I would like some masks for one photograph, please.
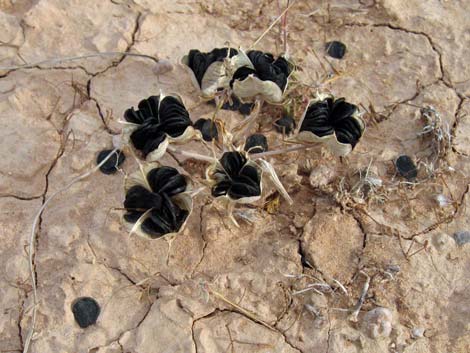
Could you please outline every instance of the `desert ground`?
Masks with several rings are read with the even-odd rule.
[[[352,153],[339,159],[322,147],[267,157],[295,203],[290,207],[268,184],[261,203],[236,207],[237,228],[226,215],[224,207],[203,190],[194,198],[194,208],[184,231],[170,243],[164,239],[148,240],[128,233],[121,223],[125,176],[139,167],[120,135],[124,110],[161,91],[180,93],[194,120],[211,115],[215,107],[203,102],[188,73],[178,62],[191,49],[208,50],[228,45],[249,49],[286,7],[286,1],[198,0],[0,0],[0,352],[67,353],[237,353],[248,352],[309,353],[390,352],[413,353],[470,353],[470,28],[468,0],[292,0],[284,29],[277,22],[258,42],[255,48],[278,55],[283,51],[283,30],[287,30],[288,53],[297,66],[297,91],[306,97],[317,92],[330,92],[360,106],[367,126],[363,137]],[[109,176],[97,171],[57,195],[41,213],[31,246],[37,293],[35,304],[29,264],[31,229],[36,214],[49,197],[77,177],[94,168],[98,152],[120,145],[127,157],[120,171]],[[97,323],[82,329],[73,318],[72,303],[79,297],[93,297],[101,308]],[[284,143],[272,126],[282,114],[282,109],[265,105],[252,131],[263,131],[271,147]],[[204,185],[206,163],[168,153],[160,163],[184,169],[198,186]],[[411,182],[398,173],[394,162],[401,155],[409,155],[418,167],[418,177]],[[348,48],[343,59],[330,58],[325,51],[325,42],[340,40]],[[217,114],[229,128],[244,119],[238,112],[222,110]],[[202,152],[196,141],[177,148]],[[70,60],[74,57],[112,52],[118,53]],[[37,311],[32,336],[31,331],[33,308]]]

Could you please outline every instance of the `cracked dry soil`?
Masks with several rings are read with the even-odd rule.
[[[470,352],[470,245],[457,245],[452,236],[457,231],[470,230],[470,85],[468,0],[298,0],[289,12],[289,47],[305,83],[347,98],[367,110],[365,136],[351,155],[339,161],[324,151],[296,152],[271,159],[295,202],[291,208],[283,200],[275,213],[268,213],[261,207],[248,210],[253,223],[241,222],[241,229],[235,228],[204,192],[196,198],[196,207],[183,234],[169,248],[166,242],[127,237],[113,208],[121,206],[123,198],[123,174],[107,175],[97,173],[76,185],[53,201],[43,213],[37,235],[34,260],[39,298],[37,325],[30,352],[110,353],[335,352]],[[0,67],[35,62],[48,58],[114,51],[144,54],[175,63],[173,71],[157,70],[158,60],[118,55],[0,71],[0,352],[21,352],[31,321],[32,294],[28,268],[28,234],[34,215],[46,198],[67,182],[91,168],[100,149],[110,148],[124,110],[160,90],[182,94],[194,120],[211,112],[211,108],[201,104],[187,74],[175,62],[190,49],[208,50],[228,42],[248,48],[279,14],[278,1],[146,0],[0,0]],[[425,162],[432,152],[430,141],[417,135],[424,127],[419,107],[432,105],[450,128],[452,146],[442,155],[433,178],[426,179],[425,165],[420,165],[419,185],[403,185],[392,163],[402,153]],[[392,311],[392,333],[387,337],[371,339],[361,324],[366,311],[383,306]],[[93,296],[102,307],[97,324],[81,330],[74,320],[70,305],[79,296]],[[380,193],[363,201],[351,195],[355,172],[369,167],[383,183]],[[351,322],[343,309],[353,309],[365,282],[360,270],[372,278],[357,322]],[[348,45],[343,61],[325,57],[324,43],[336,39]],[[164,162],[169,165],[180,164],[201,180],[204,166],[192,160],[177,160],[168,154]],[[280,53],[279,25],[260,42],[258,49]],[[265,114],[261,127],[272,146],[279,137],[271,129],[275,116]],[[333,290],[324,293],[311,290],[298,293],[314,282],[328,283]],[[135,170],[136,163],[129,157],[123,165],[125,173]],[[228,123],[242,119],[234,113],[220,113]],[[443,195],[448,202],[439,207],[436,196]],[[425,329],[420,338],[412,334],[417,328]]]

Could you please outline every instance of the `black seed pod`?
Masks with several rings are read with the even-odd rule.
[[[94,299],[90,297],[83,297],[76,299],[72,305],[72,311],[75,319],[78,324],[81,328],[86,328],[91,325],[95,324],[97,320],[100,313],[100,307],[98,303]]]
[[[176,138],[182,135],[188,127],[192,125],[188,112],[182,102],[178,98],[171,96],[166,96],[160,100],[160,96],[152,96],[139,102],[138,109],[130,108],[123,114],[126,121],[139,125],[132,133],[130,137],[131,141],[135,148],[141,151],[145,156],[157,148],[168,136]]]
[[[200,86],[202,86],[202,82],[204,77],[208,70],[209,66],[215,62],[222,61],[228,57],[232,57],[238,53],[237,49],[229,48],[214,48],[211,52],[205,53],[201,52],[198,50],[190,50],[187,59],[187,65],[193,72]]]
[[[267,151],[268,149],[268,145],[267,140],[265,136],[261,134],[255,134],[248,136],[245,143],[244,150],[251,154],[261,153]]]
[[[100,167],[100,171],[105,174],[113,174],[118,170],[117,167],[119,167],[125,160],[125,156],[123,152],[119,150],[118,150],[101,166]],[[112,151],[113,150],[111,150],[103,150],[98,154],[96,162],[98,166]]]
[[[247,78],[251,73],[263,81],[271,81],[277,84],[280,89],[284,90],[287,84],[287,79],[291,72],[292,68],[286,59],[282,57],[275,59],[272,54],[254,50],[248,52],[247,55],[254,67],[254,70],[246,67],[239,68],[234,74],[232,81],[237,80],[241,81]]]
[[[204,140],[208,142],[218,138],[218,131],[217,126],[212,120],[208,119],[201,118],[195,122],[194,127],[199,130],[200,130]]]
[[[173,198],[186,191],[187,187],[187,182],[185,177],[178,172],[175,168],[163,166],[149,171],[146,175],[147,183],[151,190],[141,185],[134,185],[127,190],[124,206],[126,212],[123,219],[131,224],[136,223],[142,216],[146,215],[145,219],[140,226],[142,231],[149,237],[153,239],[158,238],[166,234],[171,233],[178,232],[188,216],[189,211],[180,207]]]
[[[327,98],[311,103],[307,109],[304,119],[300,128],[300,132],[308,131],[318,138],[321,138],[330,135],[335,135],[338,142],[344,144],[349,144],[353,149],[361,137],[364,129],[364,125],[361,119],[357,116],[358,108],[353,104],[346,102],[344,98],[336,99],[332,97]]]
[[[267,100],[273,102],[279,102],[281,101],[288,82],[288,78],[293,70],[293,66],[283,57],[274,58],[272,54],[254,50],[247,52],[247,55],[252,65],[246,65],[238,68],[234,73],[230,82],[230,86],[233,90],[234,94],[243,99],[251,99],[258,95],[263,97]],[[253,78],[248,80],[249,76]]]
[[[239,152],[226,152],[219,161],[219,165],[213,174],[213,178],[218,182],[212,187],[212,196],[217,197],[227,195],[232,199],[237,200],[242,198],[260,196],[261,194],[261,176],[257,168],[253,165],[247,163],[248,161],[244,154]]]

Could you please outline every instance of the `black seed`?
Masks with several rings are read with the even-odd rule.
[[[231,104],[228,100],[223,104],[221,109],[226,110],[237,111],[240,107],[241,102],[240,101],[236,96],[232,95],[231,98]]]
[[[407,180],[411,180],[416,178],[418,173],[416,165],[410,157],[406,155],[401,155],[403,156],[398,157],[395,164],[397,169],[397,170],[401,176],[405,177]]]
[[[218,138],[218,133],[217,126],[213,121],[209,119],[205,119],[201,118],[201,119],[197,120],[194,125],[195,128],[201,131],[204,140],[208,142]]]
[[[346,45],[341,42],[337,41],[326,42],[325,48],[329,56],[330,56],[337,59],[342,59],[344,56],[346,52]]]
[[[117,150],[104,164],[100,166],[100,171],[105,174],[113,174],[117,171],[117,167],[121,165],[125,160],[125,156],[123,152],[119,150]],[[97,159],[96,161],[97,165],[101,163],[112,151],[113,150],[103,150],[98,154]]]
[[[245,142],[244,150],[251,154],[261,153],[267,151],[268,149],[268,145],[267,140],[265,136],[261,134],[253,134],[246,139],[246,144]]]
[[[278,132],[283,133],[287,135],[291,133],[295,128],[295,122],[293,118],[287,115],[286,115],[280,119],[277,120],[274,124],[275,127]]]
[[[239,110],[240,113],[245,116],[250,115],[252,110],[254,106],[254,103],[243,103],[245,104],[241,104],[238,110]]]
[[[100,307],[96,301],[92,298],[88,297],[82,297],[77,299],[76,299],[72,305],[72,311],[75,319],[78,324],[81,328],[85,328],[96,323],[98,317],[100,313]]]

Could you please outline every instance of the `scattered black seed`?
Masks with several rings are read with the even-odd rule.
[[[246,116],[250,114],[254,106],[254,103],[241,103],[241,102],[237,96],[233,95],[232,94],[230,101],[229,100],[225,101],[221,108],[223,110],[235,111],[239,111],[242,115]],[[215,100],[211,100],[207,103],[214,106],[216,106]]]
[[[94,299],[90,297],[83,297],[76,299],[72,305],[72,311],[75,319],[78,324],[81,328],[86,328],[91,325],[95,324],[97,320],[100,313],[100,307],[98,303]]]
[[[325,48],[329,56],[330,56],[337,59],[342,59],[344,56],[346,52],[346,45],[341,42],[337,41],[326,42]]]
[[[236,96],[232,95],[231,98],[231,103],[229,100],[225,101],[223,105],[222,104],[222,109],[225,110],[235,111],[239,110],[241,103],[239,99]]]
[[[295,122],[293,118],[287,115],[286,115],[281,118],[276,121],[275,121],[274,125],[276,129],[279,133],[283,133],[287,135],[291,133],[292,133],[295,128]]]
[[[231,102],[227,100],[224,103],[221,107],[222,110],[237,111],[238,111],[241,103],[239,99],[235,96],[233,94],[231,97]],[[207,102],[207,104],[214,106],[216,106],[216,104],[215,100],[212,99]]]
[[[244,150],[251,154],[261,153],[264,152],[268,150],[268,145],[267,140],[265,136],[261,134],[254,134],[247,137],[246,142],[244,148]]]
[[[204,140],[208,142],[218,138],[218,133],[217,126],[212,120],[208,119],[200,118],[202,119],[197,120],[194,125],[195,128],[201,131]]]
[[[241,104],[238,110],[242,115],[246,116],[250,115],[252,110],[254,106],[254,103],[243,103],[245,104]]]
[[[125,156],[123,152],[119,150],[117,150],[104,164],[99,167],[100,171],[105,174],[113,174],[118,170],[117,167],[119,167],[125,160]],[[97,165],[101,163],[112,151],[113,150],[102,150],[98,155],[96,161]]]
[[[416,165],[410,157],[406,155],[401,155],[403,156],[398,157],[395,164],[397,169],[397,170],[401,176],[405,177],[407,180],[411,180],[416,178],[418,173]]]

